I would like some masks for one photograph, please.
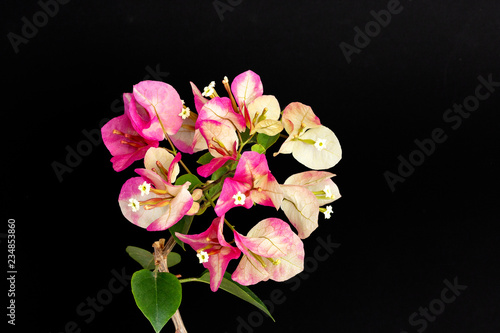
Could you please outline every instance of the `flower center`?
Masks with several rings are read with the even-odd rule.
[[[269,258],[265,258],[268,259],[274,266],[275,264],[275,266],[280,264],[280,262],[281,262],[279,258],[277,259]]]
[[[209,148],[213,149],[223,156],[230,156],[232,155],[232,151],[226,148],[224,144],[221,141],[214,137],[212,137],[212,141],[218,146],[216,146],[212,143],[209,144]]]
[[[215,86],[215,81],[213,81],[206,87],[205,87],[203,92],[202,95],[204,97],[214,98],[214,97],[218,96],[214,88]]]
[[[320,207],[320,212],[324,213],[325,220],[326,219],[330,219],[333,212],[332,206],[330,205],[329,205],[325,207],[327,208]]]
[[[191,112],[190,113],[190,108],[188,107],[183,106],[183,109],[182,110],[178,115],[183,118],[181,119],[186,119],[190,116]]]
[[[234,195],[233,194],[234,204],[237,205],[244,205],[245,203],[246,197],[247,196],[239,191],[238,192],[238,193]]]
[[[331,189],[329,185],[325,185],[324,189],[323,190],[324,194],[326,198],[330,198],[333,199],[334,197],[334,196],[331,191]]]
[[[319,151],[323,150],[326,146],[326,139],[317,139],[314,144],[315,148]]]
[[[145,181],[144,182],[144,183],[138,186],[138,188],[141,192],[141,196],[148,195],[150,193],[151,185]]]
[[[140,207],[140,202],[133,198],[131,198],[130,197],[128,206],[131,207],[131,208],[133,212],[137,212],[138,211]]]
[[[204,251],[201,251],[197,253],[197,257],[199,258],[199,263],[203,263],[208,262],[209,256],[209,254],[208,253]]]
[[[119,142],[123,144],[129,145],[136,148],[140,148],[146,146],[147,146],[147,144],[145,140],[139,135],[134,135],[126,133],[124,133],[116,129],[114,129],[112,133],[116,135],[120,135],[124,137],[125,138]]]

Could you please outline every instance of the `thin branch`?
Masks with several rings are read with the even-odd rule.
[[[172,235],[165,245],[165,239],[161,239],[153,243],[155,263],[158,267],[158,272],[169,272],[168,270],[167,257],[175,245],[176,244],[175,240]],[[187,332],[180,314],[179,310],[177,310],[172,317],[172,320],[174,324],[176,329],[175,333],[187,333]]]

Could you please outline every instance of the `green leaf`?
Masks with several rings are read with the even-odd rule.
[[[170,226],[169,230],[171,234],[174,238],[177,244],[178,244],[185,250],[184,242],[182,242],[176,235],[175,237],[175,232],[178,232],[182,234],[187,234],[190,228],[194,216],[191,216],[185,215],[181,220],[171,227]]]
[[[265,154],[266,150],[262,145],[258,144],[254,144],[253,146],[252,144],[251,150],[255,152],[257,152],[261,154]]]
[[[173,315],[179,307],[182,299],[182,288],[180,283],[176,276],[170,273],[166,273],[152,272],[146,269],[134,272],[131,281],[132,292],[137,305],[142,312],[150,322],[157,333],[159,332]]]
[[[167,256],[167,267],[171,267],[176,265],[181,262],[181,257],[178,253],[174,252],[169,252],[169,253]]]
[[[207,152],[198,159],[197,162],[198,163],[202,165],[206,165],[207,164],[214,158],[210,153],[211,152]]]
[[[269,136],[265,134],[261,133],[260,132],[257,136],[257,143],[263,146],[265,149],[266,150],[274,144],[278,139],[280,134],[279,133],[274,136]]]
[[[214,172],[211,176],[211,180],[216,180],[220,178],[223,175],[229,170],[228,163],[229,165],[228,161],[221,167]]]
[[[126,252],[145,269],[152,270],[155,268],[154,257],[154,255],[150,252],[144,249],[133,246],[129,246],[126,248]]]
[[[145,269],[151,270],[155,270],[154,254],[144,249],[137,247],[133,246],[129,246],[126,248],[126,252]],[[177,264],[181,261],[181,256],[174,252],[170,252],[167,257],[167,264],[169,268]]]
[[[241,134],[242,143],[246,141],[250,138],[250,130],[249,128],[245,128],[247,129],[243,132]]]
[[[229,169],[232,165],[231,163],[235,161],[227,161],[223,166],[214,172],[211,176],[211,180],[215,181],[222,177]],[[208,191],[208,196],[212,197],[222,189],[223,181],[221,181],[213,187]]]
[[[175,185],[181,185],[189,181],[191,184],[188,189],[190,191],[192,191],[195,186],[202,183],[198,178],[198,177],[193,174],[185,174],[179,177],[178,177],[175,183]]]
[[[275,321],[271,314],[264,303],[247,287],[239,284],[231,279],[231,274],[226,272],[221,283],[220,288],[221,289],[232,294],[253,305],[262,311],[267,315],[274,321]],[[210,275],[209,271],[205,271],[200,277],[201,278],[190,279],[190,281],[204,282],[205,283],[210,284]]]

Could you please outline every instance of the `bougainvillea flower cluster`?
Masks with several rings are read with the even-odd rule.
[[[305,252],[303,240],[311,235],[323,220],[331,219],[333,211],[331,204],[342,196],[332,178],[336,175],[328,171],[340,161],[342,153],[340,144],[333,131],[324,125],[310,107],[299,102],[292,102],[282,109],[275,95],[266,95],[259,75],[250,70],[237,75],[231,82],[226,76],[222,81],[222,90],[214,81],[201,90],[191,81],[192,103],[186,103],[174,88],[167,83],[155,81],[143,81],[133,86],[132,92],[123,94],[125,113],[111,120],[102,128],[102,139],[112,155],[111,161],[115,171],[123,171],[137,161],[143,160],[142,167],[135,168],[136,175],[123,183],[118,199],[120,209],[127,220],[148,231],[166,231],[187,217],[196,217],[185,229],[171,230],[177,241],[185,243],[193,249],[200,264],[210,272],[210,290],[218,291],[226,273],[234,259],[231,278],[242,285],[252,285],[266,280],[284,281],[303,271]],[[267,159],[280,159],[280,154],[290,154],[307,169],[300,173],[284,175],[287,169],[271,170]],[[261,206],[272,207],[271,216],[260,221],[253,221],[254,214],[247,214],[247,210],[257,210]],[[184,164],[182,154],[200,154],[197,166],[193,169]],[[195,226],[202,233],[191,233],[189,226]]]

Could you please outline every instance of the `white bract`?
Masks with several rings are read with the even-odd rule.
[[[290,149],[294,158],[307,167],[314,170],[328,169],[336,165],[340,160],[342,156],[342,152],[340,144],[335,134],[328,128],[324,126],[321,126],[316,128],[311,128],[290,141],[291,145]],[[319,140],[323,145],[322,149],[314,148]]]

